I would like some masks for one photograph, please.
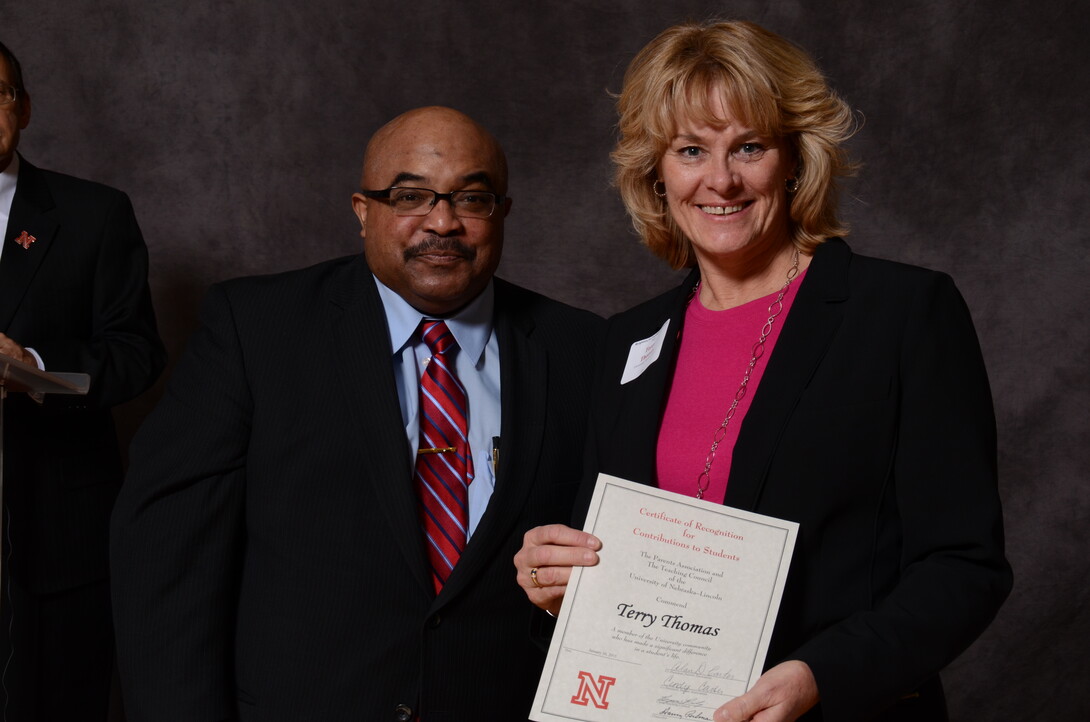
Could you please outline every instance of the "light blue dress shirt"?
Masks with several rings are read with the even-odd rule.
[[[0,174],[0,232],[5,234],[0,245],[0,257],[10,240],[7,230],[9,223],[10,212],[16,190],[20,162],[18,154],[13,153],[11,162]],[[11,239],[19,234],[19,230],[11,229]]]
[[[466,391],[468,402],[468,433],[475,475],[469,486],[469,534],[470,538],[484,513],[495,486],[495,474],[492,463],[493,438],[500,435],[501,422],[499,346],[493,327],[494,289],[491,280],[485,290],[455,316],[443,319],[460,347],[455,357],[455,372]],[[419,384],[431,353],[416,332],[423,318],[433,318],[422,314],[376,278],[376,283],[383,305],[389,330],[392,363],[407,441],[414,458],[419,445]]]

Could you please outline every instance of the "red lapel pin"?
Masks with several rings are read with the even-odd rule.
[[[21,245],[24,249],[28,249],[32,243],[36,241],[35,237],[30,235],[24,230],[19,236],[13,239],[17,244]]]

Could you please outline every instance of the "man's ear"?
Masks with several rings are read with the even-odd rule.
[[[360,236],[366,239],[366,232],[365,234],[367,211],[368,209],[367,200],[362,194],[358,193],[352,195],[352,207],[360,222],[361,226]]]

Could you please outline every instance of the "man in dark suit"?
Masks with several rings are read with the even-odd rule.
[[[568,518],[580,471],[596,318],[492,277],[501,256],[504,218],[509,210],[506,161],[498,142],[474,121],[448,107],[411,110],[382,127],[367,145],[361,191],[352,200],[362,225],[363,253],[285,274],[232,281],[213,287],[202,311],[202,327],[190,342],[164,397],[133,443],[132,466],[114,516],[112,558],[122,686],[130,722],[249,720],[519,720],[527,716],[544,655],[530,640],[531,612],[509,569],[524,532],[541,522]],[[468,487],[468,542],[449,573],[433,573],[414,468],[446,451],[420,442],[418,417],[429,416],[418,390],[430,359],[417,328],[426,319],[442,319],[458,342],[453,366],[468,398],[468,445],[475,471]]]
[[[110,408],[143,392],[156,380],[165,362],[147,284],[147,252],[127,196],[114,189],[34,167],[16,153],[20,133],[30,122],[31,106],[18,61],[6,46],[0,43],[0,230],[0,352],[42,369],[90,374],[88,396],[47,396],[39,403],[20,393],[7,398],[4,411],[4,533],[1,666],[3,678],[0,706],[4,720],[104,720],[107,716],[113,650],[107,577],[108,518],[122,478],[121,460]]]

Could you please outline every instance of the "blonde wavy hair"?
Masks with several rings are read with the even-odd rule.
[[[760,134],[785,141],[796,159],[798,188],[789,198],[791,241],[803,252],[810,252],[829,237],[846,235],[849,229],[837,219],[837,179],[856,170],[842,146],[857,128],[851,108],[829,88],[820,70],[806,52],[785,39],[751,22],[720,22],[688,23],[670,27],[645,46],[629,64],[617,102],[620,138],[611,156],[616,166],[615,181],[634,227],[650,250],[676,269],[696,264],[691,244],[674,222],[663,199],[654,194],[657,167],[676,132],[678,117],[685,116],[710,122],[723,122],[712,114],[711,92],[721,93],[724,106]]]

